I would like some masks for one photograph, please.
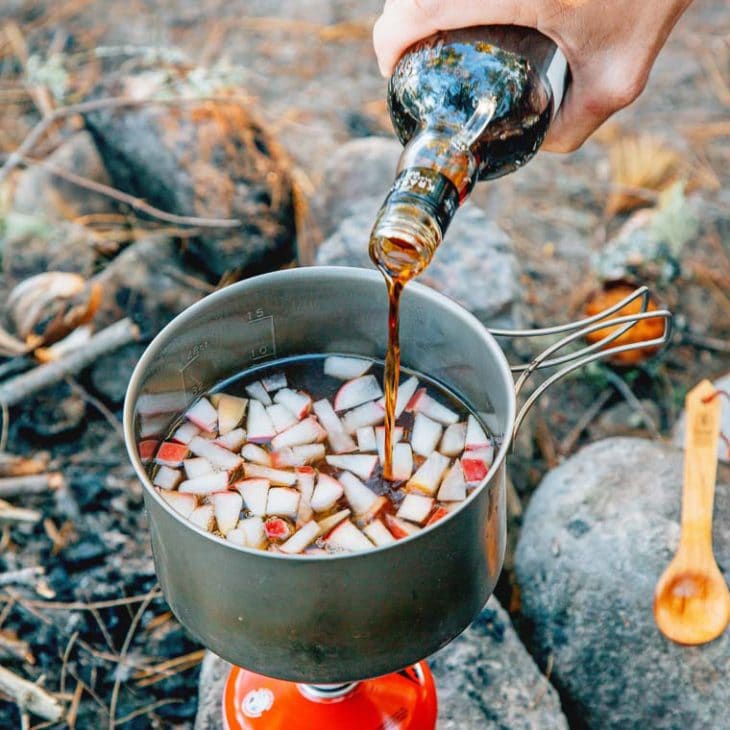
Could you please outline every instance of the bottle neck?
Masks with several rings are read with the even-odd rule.
[[[457,144],[458,138],[453,135],[426,129],[410,140],[399,160],[396,179],[377,216],[370,239],[370,253],[375,263],[393,276],[398,276],[407,268],[413,277],[429,264],[459,206],[466,200],[476,180],[477,161],[466,145]]]

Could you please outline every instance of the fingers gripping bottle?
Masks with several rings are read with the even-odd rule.
[[[400,59],[388,84],[388,107],[396,133],[405,147],[398,164],[395,181],[377,216],[370,239],[370,256],[383,272],[393,278],[410,279],[428,265],[458,207],[467,199],[476,181],[497,178],[523,165],[537,152],[561,101],[566,73],[566,60],[553,42],[535,30],[516,26],[485,26],[438,33],[412,46]]]

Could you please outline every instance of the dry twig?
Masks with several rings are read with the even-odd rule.
[[[31,494],[45,494],[50,490],[54,490],[63,486],[64,482],[62,474],[53,471],[53,473],[29,475],[23,476],[0,478],[0,498],[30,495]]]
[[[35,510],[24,508],[16,507],[0,499],[0,523],[23,523],[34,524],[41,520],[42,514]]]
[[[139,339],[139,329],[130,319],[125,318],[94,335],[83,349],[73,351],[62,359],[42,365],[30,371],[7,381],[0,386],[0,401],[10,408],[36,392],[59,382],[69,375],[77,373],[103,355]]]
[[[58,721],[63,713],[63,709],[57,698],[41,687],[26,680],[5,668],[0,666],[0,690],[12,697],[21,710],[25,710],[51,721]]]

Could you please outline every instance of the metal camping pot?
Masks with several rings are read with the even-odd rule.
[[[137,451],[140,439],[164,434],[173,419],[200,395],[225,379],[272,359],[315,353],[341,353],[383,359],[386,346],[387,299],[382,277],[375,271],[334,266],[287,270],[255,277],[213,293],[178,316],[152,341],[134,371],[125,403],[124,427],[128,453],[143,485],[157,573],[167,601],[178,619],[208,648],[230,662],[265,675],[298,682],[329,683],[365,679],[401,669],[438,650],[465,629],[483,607],[494,587],[502,566],[506,539],[505,464],[515,427],[525,413],[516,414],[516,393],[509,365],[496,340],[474,316],[448,298],[418,283],[408,285],[401,302],[402,364],[434,378],[465,401],[502,440],[488,475],[459,509],[418,534],[367,552],[327,557],[287,556],[239,547],[193,526],[158,497]],[[523,369],[518,386],[538,367],[574,361],[546,383],[582,364],[629,345],[598,351],[600,343],[562,357],[553,357],[561,344],[579,339],[586,330],[607,327],[606,313],[585,321],[537,333],[573,332]],[[643,313],[609,320],[620,325],[606,343],[647,315]],[[669,334],[669,312],[650,312],[666,319],[664,342]],[[544,383],[526,403],[527,408],[545,387]],[[648,296],[643,288],[631,296]],[[532,332],[502,333],[523,336]]]

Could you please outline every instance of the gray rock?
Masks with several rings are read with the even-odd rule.
[[[398,160],[403,148],[395,138],[376,136],[347,142],[336,149],[327,164],[323,176],[324,199],[318,217],[323,236],[330,236],[342,221],[357,212],[361,202],[367,199],[367,205],[362,208],[363,213],[369,212],[371,224],[393,181]]]
[[[476,621],[459,637],[431,658],[430,662],[438,691],[438,730],[528,730],[564,730],[567,726],[556,692],[540,673],[514,631],[509,618],[496,599],[492,598]],[[194,730],[221,730],[221,697],[229,664],[208,652],[201,670],[199,689],[199,708]]]
[[[145,200],[164,211],[180,215],[210,218],[238,219],[242,223],[234,228],[204,227],[199,236],[188,241],[186,249],[213,282],[229,272],[252,274],[279,268],[295,258],[295,232],[292,184],[288,172],[288,160],[252,111],[235,102],[208,102],[178,106],[148,104],[139,107],[97,111],[86,115],[85,122],[92,134],[115,186]],[[190,95],[192,82],[185,70],[169,68],[166,73],[152,72],[108,80],[100,93],[153,99],[174,93]]]
[[[647,399],[640,400],[643,411],[635,408],[632,404],[622,401],[604,410],[588,428],[590,440],[594,441],[613,436],[642,435],[650,435],[650,429],[652,425],[656,427],[661,423],[661,412],[658,406],[654,401]],[[648,417],[652,423],[646,423]]]
[[[526,512],[516,558],[516,575],[521,591],[522,612],[530,628],[534,654],[553,660],[552,680],[561,693],[568,716],[579,728],[700,728],[709,730],[723,726],[730,689],[730,632],[708,645],[690,648],[678,646],[663,637],[654,624],[652,602],[655,584],[674,554],[678,542],[683,453],[670,445],[640,439],[614,438],[591,445],[548,474],[534,495]],[[719,486],[716,492],[714,547],[717,558],[727,577],[730,570],[730,486]]]
[[[129,316],[142,327],[146,336],[155,334],[177,314],[192,304],[209,291],[204,281],[199,283],[199,288],[193,287],[194,273],[185,268],[176,245],[172,240],[160,235],[143,238],[130,246],[118,256],[94,279],[102,285],[104,296],[102,305],[94,320],[99,326],[107,325],[125,316]],[[103,358],[98,364],[104,367]]]
[[[430,265],[419,277],[419,281],[440,291],[454,299],[488,325],[500,327],[513,326],[520,321],[520,302],[519,269],[510,238],[476,206],[467,203],[456,215]],[[353,214],[341,222],[338,228],[320,247],[317,253],[317,264],[344,265],[374,268],[368,256],[368,239],[376,211],[382,200],[371,198],[352,205]]]
[[[730,442],[724,439],[730,439],[730,398],[721,395],[721,421],[720,425],[721,435],[718,441],[718,457],[721,462],[726,464],[730,464]],[[683,410],[673,429],[673,443],[682,449],[684,446],[684,442],[686,423],[686,415]],[[713,384],[717,390],[721,390],[726,393],[730,393],[730,372],[714,381]]]
[[[107,196],[92,192],[52,173],[49,167],[37,165],[27,168],[20,176],[14,193],[13,210],[19,213],[42,216],[49,221],[72,220],[76,217],[104,213],[119,212],[116,204]],[[91,135],[86,131],[80,131],[63,142],[46,160],[49,165],[109,186],[111,181]]]

